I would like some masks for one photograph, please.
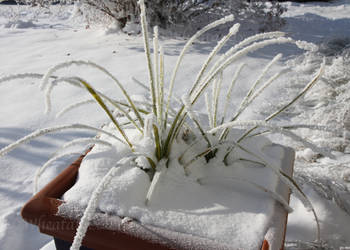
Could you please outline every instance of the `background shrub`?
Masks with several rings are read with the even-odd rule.
[[[245,27],[249,26],[250,33],[271,31],[279,28],[284,22],[280,15],[287,10],[277,1],[257,0],[246,1],[240,0],[146,0],[147,15],[150,26],[159,26],[163,35],[173,35],[190,36],[200,28],[224,16],[232,14],[236,17],[236,22],[244,23]],[[127,25],[135,27],[139,24],[139,8],[136,0],[79,0],[76,4],[81,12],[85,15],[90,22],[94,22],[105,19],[98,16],[99,15],[107,17],[112,21],[116,23],[119,28],[127,32],[129,31]],[[226,33],[229,26],[223,27],[222,32],[215,30],[210,34]],[[51,0],[26,0],[29,1],[53,1]]]

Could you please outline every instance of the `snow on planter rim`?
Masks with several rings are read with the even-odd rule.
[[[145,199],[150,183],[149,176],[132,162],[126,162],[119,167],[116,174],[102,194],[98,208],[102,212],[109,214],[133,218],[142,223],[211,239],[235,248],[250,249],[259,248],[264,238],[268,224],[273,213],[274,199],[264,192],[241,180],[248,180],[270,190],[276,191],[278,180],[277,176],[268,168],[259,166],[250,162],[236,161],[229,166],[225,166],[220,159],[220,154],[208,163],[200,160],[191,165],[188,177],[184,172],[183,167],[178,163],[177,158],[186,146],[184,141],[178,140],[174,145],[169,166],[161,177],[151,201],[145,206]],[[94,190],[106,174],[118,161],[129,153],[129,149],[123,144],[102,135],[101,139],[106,140],[113,144],[113,149],[103,145],[96,145],[84,159],[80,167],[77,183],[62,196],[66,202],[59,209],[59,214],[72,216],[78,219],[87,205]],[[281,166],[283,155],[283,148],[273,147],[271,142],[265,138],[246,139],[245,147],[274,162],[274,165]],[[129,130],[127,135],[136,140],[139,135],[136,131]],[[233,130],[232,137],[239,137],[243,131]],[[140,139],[139,148],[146,144]]]

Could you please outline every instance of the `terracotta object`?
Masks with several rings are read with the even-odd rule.
[[[124,221],[117,216],[113,216],[113,229],[107,229],[97,225],[91,225],[83,241],[83,245],[89,248],[101,250],[111,250],[160,249],[231,249],[215,241],[169,230],[152,226],[145,226],[135,221]],[[67,218],[57,215],[58,208],[64,201],[60,200],[63,194],[73,186],[76,180],[80,164],[84,156],[83,155],[67,168],[26,203],[21,212],[24,220],[39,227],[40,232],[68,242],[72,242],[78,225],[79,221]],[[287,219],[287,212],[275,201],[273,220],[271,222],[261,246],[262,250],[275,249],[283,249]],[[294,160],[294,151],[290,148],[285,148],[285,155],[283,161],[282,168],[287,174],[292,175]],[[279,189],[279,194],[289,200],[289,189],[280,183]]]

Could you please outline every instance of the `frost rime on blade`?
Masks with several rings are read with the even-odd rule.
[[[227,113],[227,109],[228,109],[231,97],[233,88],[234,87],[236,82],[238,78],[240,73],[245,65],[245,64],[242,63],[238,68],[235,73],[232,80],[229,88],[227,92],[226,99],[225,103],[223,116],[222,119],[222,124],[225,120],[225,118]]]
[[[215,64],[212,69],[207,75],[200,85],[200,86],[197,91],[193,93],[194,95],[194,101],[196,101],[206,88],[209,84],[219,73],[220,72],[224,70],[235,61],[242,57],[243,56],[249,53],[270,45],[276,44],[293,43],[295,42],[291,38],[287,38],[281,37],[280,38],[272,39],[254,43],[234,54],[228,57],[225,57],[225,59],[221,61],[220,60],[216,63]]]
[[[332,153],[325,150],[304,139],[296,134],[286,129],[281,126],[271,124],[264,121],[258,120],[254,121],[245,121],[241,122],[239,121],[229,122],[208,131],[210,133],[214,133],[221,129],[224,129],[232,127],[241,127],[245,128],[258,127],[268,128],[270,129],[272,133],[279,133],[288,137],[302,144],[306,147],[311,149],[315,152],[317,152],[332,159],[334,159],[334,155]],[[292,125],[290,126],[285,126],[288,128],[310,128],[323,130],[327,130],[329,131],[327,127],[325,128],[321,126],[315,125]]]
[[[195,119],[196,119],[194,112],[193,114],[192,106],[191,102],[190,97],[188,94],[184,94],[186,95],[183,95],[181,99],[183,104],[184,104],[186,112],[187,112],[189,116],[192,120]]]
[[[179,56],[175,66],[171,77],[169,91],[168,90],[169,96],[168,94],[167,108],[166,110],[168,111],[169,106],[172,93],[177,72],[181,62],[185,54],[192,43],[200,36],[204,33],[211,29],[212,29],[218,26],[234,20],[234,15],[230,15],[209,24],[200,30],[193,36],[191,37],[185,45]]]
[[[98,206],[98,203],[101,195],[104,190],[108,185],[114,176],[115,176],[118,165],[118,163],[116,166],[111,168],[108,172],[103,178],[97,187],[92,194],[87,207],[84,212],[83,216],[80,221],[72,244],[70,250],[79,250],[90,223],[93,217]]]
[[[71,110],[82,106],[88,104],[95,103],[95,100],[93,99],[89,99],[87,100],[86,100],[74,103],[70,105],[69,105],[61,110],[58,114],[57,112],[56,118],[59,118],[60,117]]]
[[[241,24],[234,24],[230,29],[228,34],[221,39],[213,50],[212,50],[197,76],[195,82],[192,87],[190,94],[192,94],[194,90],[195,90],[205,71],[209,65],[212,60],[215,56],[221,49],[224,46],[231,36],[233,36],[238,32],[240,25]]]
[[[235,53],[240,49],[253,43],[260,40],[273,39],[277,38],[282,37],[286,34],[282,32],[270,32],[268,33],[263,33],[252,36],[247,38],[238,44],[233,47],[222,55],[218,60],[217,65],[218,65],[224,61]]]
[[[60,69],[69,67],[73,65],[82,66],[82,65],[89,66],[98,70],[102,72],[111,78],[118,86],[129,103],[139,121],[141,126],[143,126],[143,120],[139,113],[130,97],[123,86],[116,77],[104,68],[95,63],[89,61],[85,61],[79,60],[77,61],[73,60],[75,61],[71,61],[59,64],[50,69],[43,77],[42,81],[41,88],[44,89],[48,83],[49,79],[53,73]],[[73,79],[79,79],[76,77],[65,77],[62,81],[70,81],[71,84],[75,84],[74,83]],[[50,105],[50,97],[49,97],[51,90],[46,91],[47,98],[47,103]],[[50,107],[49,105],[46,110],[50,111]]]
[[[30,134],[7,146],[1,149],[0,152],[0,156],[4,156],[5,155],[9,152],[21,145],[30,141],[31,140],[46,134],[50,133],[57,132],[68,129],[83,129],[90,130],[101,133],[105,134],[115,139],[124,144],[125,144],[125,142],[119,138],[112,134],[104,130],[82,124],[74,124],[70,125],[66,125],[48,128],[41,129],[37,130]]]

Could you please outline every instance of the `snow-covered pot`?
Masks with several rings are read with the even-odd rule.
[[[228,246],[217,241],[149,225],[145,225],[129,218],[121,218],[117,216],[110,216],[101,213],[97,213],[96,220],[92,222],[83,241],[83,245],[89,249],[176,249],[231,249]],[[58,249],[63,249],[72,242],[80,221],[57,215],[59,206],[65,202],[60,199],[64,193],[72,187],[76,181],[80,164],[85,155],[83,155],[68,167],[59,175],[26,203],[22,210],[22,216],[26,221],[39,227],[40,232],[54,236]],[[261,249],[283,249],[287,218],[287,212],[278,202],[270,200],[275,203],[271,219],[265,229],[265,237],[260,244]],[[294,160],[294,150],[286,147],[277,146],[284,149],[281,169],[288,174],[292,176]],[[290,193],[287,187],[279,183],[277,187],[277,192],[288,201]]]

